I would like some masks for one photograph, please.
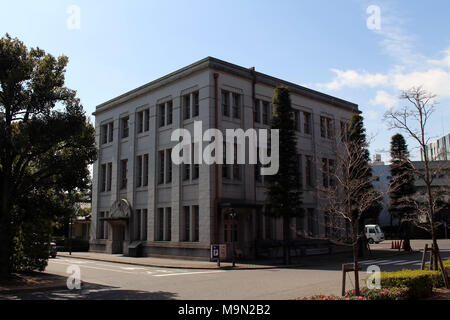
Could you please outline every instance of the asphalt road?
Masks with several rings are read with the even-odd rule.
[[[0,296],[0,299],[61,300],[70,299],[118,299],[122,300],[133,299],[140,300],[193,299],[206,300],[225,299],[251,300],[280,299],[290,299],[317,294],[332,294],[339,295],[341,288],[341,264],[346,262],[351,264],[351,260],[331,259],[326,263],[314,266],[291,269],[241,270],[201,270],[146,267],[133,265],[68,258],[50,259],[46,272],[69,277],[68,268],[72,266],[78,266],[80,271],[80,278],[83,284],[81,290],[59,290],[43,292],[25,293],[17,295]],[[379,266],[382,271],[391,271],[403,269],[419,269],[422,253],[417,252],[388,258],[362,260],[361,284],[368,275],[365,271],[372,265]],[[443,259],[450,259],[450,242],[446,242],[441,245],[441,252]],[[351,289],[353,282],[353,277],[349,273],[347,286]],[[422,244],[417,243],[418,247]]]

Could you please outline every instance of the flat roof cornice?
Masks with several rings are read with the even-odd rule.
[[[211,57],[207,57],[203,59],[160,78],[146,84],[121,95],[97,106],[94,115],[100,113],[155,89],[168,84],[172,82],[183,78],[191,74],[199,71],[208,68],[233,74],[250,79],[256,78],[257,83],[261,83],[270,86],[285,85],[294,93],[352,111],[358,111],[358,105],[311,89],[255,71],[221,60]]]

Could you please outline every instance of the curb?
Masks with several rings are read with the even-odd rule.
[[[227,266],[218,267],[216,266],[200,266],[196,267],[192,266],[175,266],[171,265],[151,264],[137,262],[127,261],[119,261],[106,259],[87,257],[79,257],[67,255],[57,255],[60,257],[76,259],[86,260],[115,263],[133,265],[151,267],[155,267],[173,269],[191,269],[196,270],[194,269],[201,270],[257,270],[285,268],[294,268],[299,267],[305,265],[292,265],[286,266],[282,265],[278,266],[272,266],[250,267],[239,267],[239,264],[237,267]]]

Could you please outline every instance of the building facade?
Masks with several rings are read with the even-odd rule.
[[[427,145],[426,150],[427,148],[427,155],[429,160],[434,161],[443,161],[450,160],[450,134],[448,134],[431,143]],[[424,161],[424,154],[422,149],[421,152],[421,161]]]
[[[290,90],[296,124],[304,208],[298,217],[292,220],[292,233],[294,237],[304,234],[320,237],[326,233],[318,203],[316,183],[325,183],[320,170],[324,162],[333,158],[332,151],[333,137],[341,132],[353,113],[358,111],[357,105],[246,68],[209,57],[97,106],[95,113],[96,139],[100,154],[93,170],[92,215],[90,241],[90,251],[135,255],[137,251],[142,255],[183,257],[193,259],[209,259],[211,244],[227,244],[229,254],[234,240],[237,255],[245,257],[256,257],[258,242],[282,239],[282,222],[264,215],[266,204],[266,182],[257,165],[174,165],[171,160],[171,151],[178,142],[170,141],[173,130],[183,128],[193,132],[195,121],[202,121],[203,131],[211,128],[224,129],[270,129],[272,110],[271,101],[276,85],[286,85]],[[236,213],[235,218],[229,214],[232,208]]]

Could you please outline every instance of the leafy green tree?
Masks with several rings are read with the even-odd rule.
[[[268,194],[270,203],[270,213],[276,217],[282,217],[283,221],[283,239],[284,257],[286,265],[290,263],[290,247],[289,243],[290,239],[290,219],[298,214],[302,205],[300,187],[297,143],[294,119],[290,96],[288,88],[281,86],[275,88],[272,104],[274,108],[273,112],[272,129],[279,129],[279,172],[269,178],[269,190]]]
[[[390,169],[392,178],[389,195],[390,199],[390,206],[389,211],[392,216],[398,219],[401,232],[405,242],[405,250],[410,251],[411,250],[409,238],[409,220],[416,210],[408,199],[416,193],[414,182],[414,170],[409,159],[409,154],[406,142],[404,138],[401,134],[395,134],[391,140],[391,162]]]
[[[28,49],[21,41],[6,34],[0,41],[0,244],[0,276],[7,276],[12,271],[22,268],[16,264],[26,260],[16,258],[19,251],[27,248],[27,244],[39,242],[43,245],[49,242],[45,231],[54,219],[53,214],[60,214],[57,209],[60,203],[56,200],[59,196],[77,189],[87,188],[89,174],[88,165],[94,162],[97,156],[95,144],[95,129],[89,122],[75,91],[64,86],[66,66],[69,58],[62,56],[56,58],[38,48]],[[41,241],[33,241],[33,233],[43,231],[34,238]],[[45,224],[46,228],[38,228],[36,222]],[[51,208],[56,210],[45,210]]]

